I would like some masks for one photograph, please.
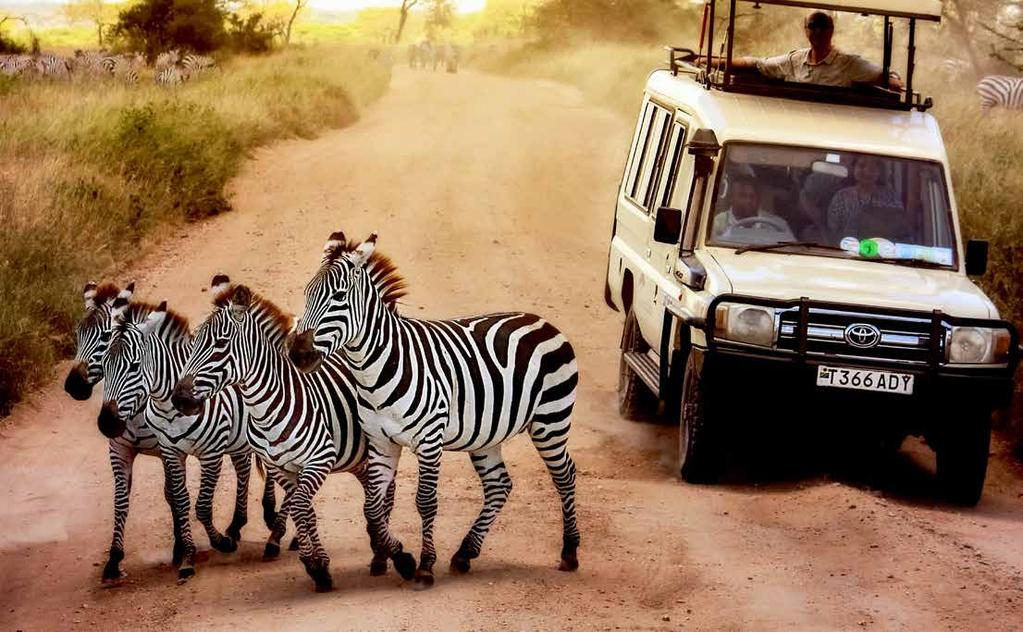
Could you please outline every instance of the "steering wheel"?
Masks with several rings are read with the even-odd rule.
[[[772,228],[777,232],[782,233],[792,233],[787,224],[780,218],[765,216],[755,216],[741,219],[735,222],[729,229],[752,227],[759,224],[766,225]]]

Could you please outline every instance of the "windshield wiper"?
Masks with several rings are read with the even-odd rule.
[[[839,247],[807,241],[786,241],[767,244],[746,245],[735,250],[735,255],[740,255],[746,252],[762,252],[787,247],[794,247],[815,248],[849,253]]]
[[[910,258],[888,257],[870,257],[859,259],[862,260],[885,263],[889,263],[909,266],[914,267],[934,269],[945,269],[949,267],[949,264],[943,264],[922,259]]]

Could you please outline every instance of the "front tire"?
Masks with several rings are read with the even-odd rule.
[[[695,349],[689,354],[686,364],[679,415],[679,470],[681,478],[687,482],[697,484],[715,483],[719,476],[723,457],[720,439],[720,419],[713,416],[714,408],[705,380],[702,354]]]
[[[656,397],[647,387],[637,374],[626,364],[625,354],[629,352],[639,352],[644,353],[649,350],[649,345],[643,340],[634,311],[630,308],[627,313],[623,330],[620,359],[618,390],[618,398],[619,414],[624,418],[630,420],[639,420],[650,416],[656,407]]]
[[[954,503],[966,506],[975,506],[982,496],[989,455],[991,431],[991,416],[989,412],[966,414],[952,421],[956,426],[946,429],[936,451],[937,475],[943,492],[948,500]]]

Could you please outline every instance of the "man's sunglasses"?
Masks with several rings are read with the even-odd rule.
[[[813,23],[815,24],[807,24],[805,28],[808,30],[832,30],[834,27],[830,24],[819,24]]]

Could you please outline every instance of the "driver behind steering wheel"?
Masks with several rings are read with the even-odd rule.
[[[779,215],[765,210],[761,207],[762,197],[758,180],[752,176],[744,174],[732,174],[730,179],[731,191],[729,208],[716,214],[712,226],[712,236],[714,240],[739,241],[746,243],[770,243],[795,239],[794,234],[785,219]]]

